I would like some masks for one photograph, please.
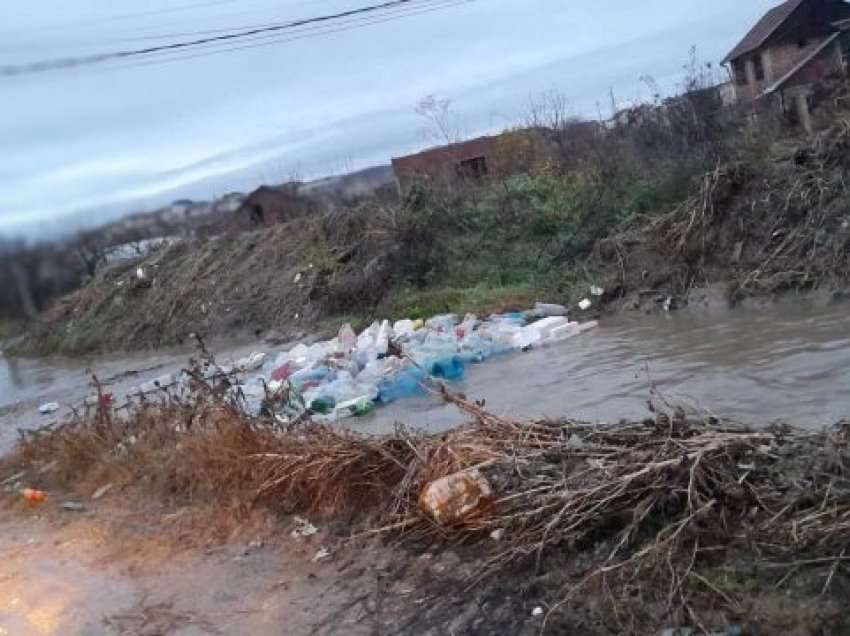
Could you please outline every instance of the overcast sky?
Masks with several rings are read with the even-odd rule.
[[[676,87],[693,44],[703,60],[719,60],[775,0],[480,0],[440,8],[431,1],[432,10],[380,23],[281,41],[263,40],[264,46],[186,58],[187,53],[120,61],[101,65],[0,78],[0,235],[48,236],[184,197],[202,199],[296,177],[310,178],[378,164],[428,144],[415,105],[427,93],[449,99],[464,131],[470,134],[499,129],[522,120],[533,94],[555,89],[567,96],[577,115],[609,114],[610,90],[623,104],[648,95],[639,78],[650,74],[666,91]],[[376,0],[150,0],[124,4],[103,0],[3,0],[0,4],[0,66],[141,47],[184,39],[183,34],[299,19],[372,4]]]

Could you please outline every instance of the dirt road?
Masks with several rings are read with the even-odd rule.
[[[510,590],[493,597],[491,592],[461,593],[463,579],[474,572],[453,552],[417,554],[392,546],[345,548],[322,529],[312,537],[294,538],[276,521],[254,517],[240,519],[237,524],[224,521],[200,529],[191,513],[141,514],[92,505],[85,513],[61,511],[55,501],[40,513],[25,510],[17,503],[3,507],[0,517],[0,636],[197,636],[249,634],[253,636],[316,635],[492,633],[492,621],[504,623],[506,634],[533,634],[539,629],[539,620],[510,602]],[[330,546],[333,554],[316,562],[312,561],[323,545]],[[195,545],[204,535],[209,547]],[[234,532],[222,542],[222,532]]]

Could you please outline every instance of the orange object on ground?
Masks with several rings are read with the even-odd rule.
[[[21,493],[24,499],[28,502],[33,504],[40,503],[44,501],[46,497],[46,493],[43,491],[31,488],[26,488],[21,491]]]
[[[419,499],[420,508],[441,525],[445,525],[461,522],[481,512],[483,507],[492,500],[493,490],[487,479],[476,469],[459,472],[439,479],[428,484],[421,493]]]

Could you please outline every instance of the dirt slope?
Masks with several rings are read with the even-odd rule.
[[[34,353],[71,353],[94,350],[132,350],[179,344],[192,333],[215,336],[264,333],[273,330],[285,336],[311,329],[319,317],[329,312],[369,305],[382,295],[394,246],[390,233],[375,230],[375,220],[350,212],[338,215],[293,221],[270,229],[174,245],[139,262],[104,270],[86,287],[59,302],[44,317],[22,348]]]
[[[643,220],[599,243],[590,267],[608,271],[608,297],[629,305],[685,301],[691,291],[713,282],[726,282],[728,299],[734,303],[746,297],[819,289],[842,290],[850,281],[850,189],[847,184],[850,168],[850,120],[838,120],[834,126],[810,142],[773,147],[769,156],[723,165],[704,177],[695,195],[668,214]]]

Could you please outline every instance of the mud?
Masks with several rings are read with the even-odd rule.
[[[352,548],[325,528],[313,537],[294,539],[289,536],[287,522],[276,520],[253,524],[242,518],[240,527],[223,540],[210,538],[206,547],[198,544],[198,531],[174,531],[174,513],[142,515],[108,505],[88,506],[88,513],[27,512],[7,502],[0,514],[0,556],[5,564],[0,579],[0,633],[4,636],[125,636],[219,636],[225,634],[249,634],[255,636],[351,634],[355,635],[477,633],[536,634],[542,618],[531,616],[535,597],[518,590],[479,586],[477,590],[464,590],[475,577],[476,558],[449,550],[427,550],[362,541]],[[315,563],[314,557],[323,545],[332,547],[331,555]]]

